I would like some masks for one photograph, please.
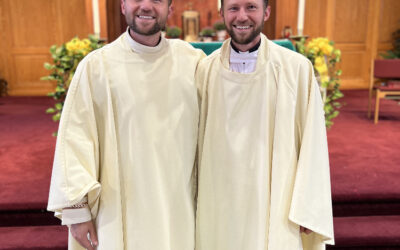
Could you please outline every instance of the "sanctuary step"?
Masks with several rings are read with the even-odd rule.
[[[0,227],[0,250],[67,250],[68,238],[68,231],[67,227],[63,226],[30,226],[26,227]]]
[[[326,250],[337,250],[341,249],[354,250],[366,250],[373,249],[377,250],[390,249],[400,249],[400,215],[394,216],[369,216],[347,217],[335,217],[334,220],[335,242],[335,246],[328,246]]]
[[[333,201],[333,213],[334,217],[365,216],[372,216],[395,215],[400,215],[400,201],[393,200],[385,201],[380,201],[368,200],[370,201],[356,202],[337,202]]]
[[[60,221],[58,218],[54,217],[54,213],[48,212],[44,209],[38,210],[12,210],[0,211],[0,227],[13,227],[32,226],[53,225],[60,225]]]

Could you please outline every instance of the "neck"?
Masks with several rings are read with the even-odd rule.
[[[151,47],[155,47],[159,43],[161,35],[161,31],[158,32],[152,35],[142,35],[135,32],[131,29],[129,29],[129,33],[132,38],[133,39],[137,42],[143,45]]]
[[[255,46],[260,42],[261,36],[259,35],[249,43],[245,44],[239,44],[233,40],[231,40],[233,44],[239,51],[244,52],[248,51]]]

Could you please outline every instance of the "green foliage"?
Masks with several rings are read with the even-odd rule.
[[[393,43],[393,49],[391,50],[389,50],[385,53],[380,55],[384,58],[387,59],[396,59],[400,58],[400,29],[399,29],[393,33],[392,36],[393,40],[392,45]]]
[[[203,37],[213,37],[215,34],[215,32],[213,28],[209,27],[206,27],[202,29],[200,33],[200,36]]]
[[[339,90],[340,84],[340,77],[342,73],[342,70],[336,68],[336,64],[341,61],[341,51],[334,48],[334,42],[324,38],[317,38],[313,39],[306,45],[306,39],[302,38],[299,42],[296,42],[296,48],[298,52],[306,56],[313,64],[315,74],[320,86],[321,95],[324,102],[325,122],[327,128],[330,128],[334,124],[332,120],[340,114],[338,109],[342,106],[338,100],[343,97],[343,93]]]
[[[226,26],[225,26],[224,22],[220,21],[216,21],[218,22],[215,22],[213,26],[216,31],[226,30]]]
[[[95,36],[89,35],[89,37],[81,40],[76,37],[70,41],[60,46],[54,45],[50,47],[50,53],[54,63],[44,63],[44,68],[50,71],[49,75],[42,77],[41,80],[46,81],[52,81],[56,83],[56,87],[54,92],[48,93],[48,96],[52,97],[57,101],[54,106],[46,110],[46,114],[52,114],[53,121],[58,122],[60,119],[65,99],[71,80],[80,61],[90,52],[103,46]],[[55,136],[57,133],[53,133]]]
[[[172,27],[167,27],[166,33],[167,37],[172,38],[179,38],[181,35],[182,31],[179,27],[175,26],[170,26]]]

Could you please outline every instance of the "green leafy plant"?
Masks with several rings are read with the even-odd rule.
[[[395,59],[400,58],[400,29],[399,29],[393,33],[392,34],[393,41],[392,43],[393,45],[393,49],[391,50],[386,51],[386,53],[381,54],[382,57],[386,59]]]
[[[341,50],[334,48],[334,42],[326,38],[315,38],[306,44],[305,38],[303,38],[298,42],[296,42],[296,47],[298,52],[306,56],[313,64],[316,77],[320,86],[321,95],[324,102],[325,119],[326,127],[329,128],[333,125],[333,119],[339,115],[339,110],[341,103],[337,100],[343,97],[343,95],[339,88],[340,86],[340,76],[343,72],[339,69],[336,69],[336,65],[341,59]]]
[[[41,78],[41,80],[48,81],[56,81],[56,86],[55,91],[50,93],[47,95],[52,97],[57,101],[54,106],[47,109],[45,113],[52,114],[53,121],[58,122],[60,119],[69,85],[80,61],[90,52],[103,46],[95,36],[89,35],[89,37],[81,40],[76,37],[61,46],[53,45],[50,47],[50,51],[53,63],[45,62],[44,67],[51,72],[50,74]],[[52,135],[57,136],[56,132]]]
[[[167,27],[166,33],[167,37],[172,38],[179,38],[181,35],[182,31],[179,27],[175,26],[170,26],[172,27]]]
[[[210,27],[206,27],[202,29],[200,33],[200,36],[203,37],[213,37],[215,34],[214,29]]]
[[[213,26],[216,31],[226,30],[226,26],[225,26],[224,22],[220,21],[216,21],[218,22],[215,22]]]

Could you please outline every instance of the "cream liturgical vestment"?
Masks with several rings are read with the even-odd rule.
[[[149,50],[144,45],[139,52],[132,49],[128,42],[127,32],[112,43],[90,54],[80,63],[71,83],[61,119],[57,143],[49,198],[48,209],[56,212],[56,216],[62,218],[62,209],[77,203],[86,195],[96,227],[99,241],[98,250],[187,250],[194,249],[194,244],[196,176],[194,166],[197,142],[199,109],[195,81],[195,73],[199,60],[205,56],[203,52],[182,41],[161,39],[158,50]],[[71,236],[69,249],[83,249]]]
[[[225,41],[222,48],[203,60],[199,65],[197,79],[201,101],[201,112],[199,138],[199,178],[196,231],[196,250],[310,250],[325,249],[325,243],[333,244],[333,228],[328,154],[325,124],[322,101],[311,63],[301,55],[272,43],[262,35],[255,72],[245,74],[229,71],[230,40]],[[308,236],[299,232],[299,225],[314,231]]]

